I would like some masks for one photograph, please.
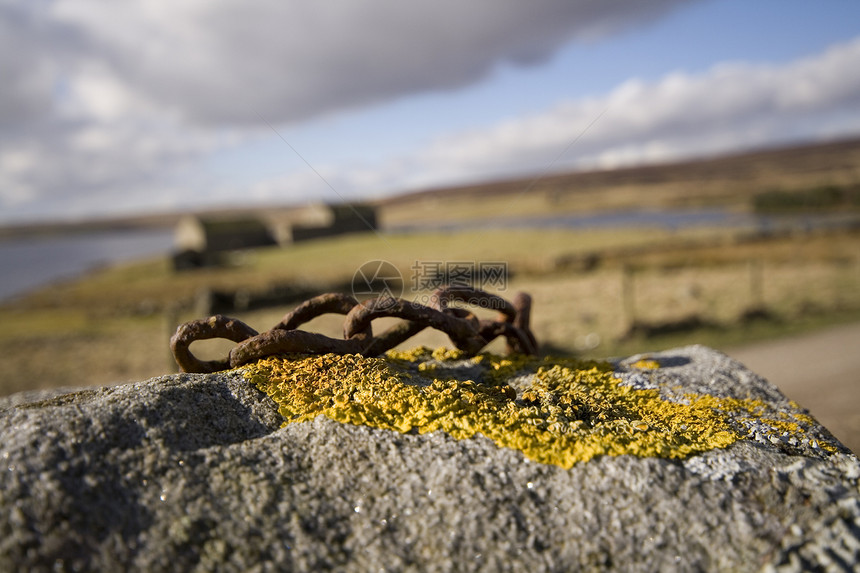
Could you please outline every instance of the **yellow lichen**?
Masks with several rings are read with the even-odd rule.
[[[759,428],[767,434],[761,438],[778,440],[782,436],[794,437],[796,441],[814,441],[825,451],[832,453],[837,452],[839,448],[833,443],[823,440],[818,440],[809,434],[807,430],[818,425],[814,418],[805,413],[795,401],[789,401],[790,412],[777,410],[774,406],[764,401],[755,399],[717,398],[709,396],[701,396],[700,399],[714,408],[726,412],[732,412],[748,422],[760,422]]]
[[[632,368],[641,369],[657,369],[661,366],[657,360],[643,358],[637,361],[631,365]]]
[[[744,412],[781,431],[798,431],[795,421],[774,417],[765,403],[685,394],[683,402],[664,400],[657,389],[636,389],[622,383],[609,364],[581,362],[569,359],[509,358],[483,354],[468,360],[483,371],[479,382],[450,378],[445,360],[464,360],[459,352],[417,350],[390,353],[384,358],[366,358],[355,355],[293,356],[268,358],[245,367],[245,376],[276,402],[287,424],[310,420],[321,414],[337,421],[403,432],[444,432],[461,440],[481,433],[500,446],[519,450],[532,460],[568,468],[599,455],[628,455],[679,458],[729,445],[741,437],[728,421],[729,412]],[[516,389],[509,384],[515,377],[519,381]]]
[[[532,460],[568,468],[599,455],[627,455],[679,458],[729,445],[742,437],[737,430],[753,422],[773,440],[787,433],[802,441],[814,420],[799,410],[788,415],[761,401],[686,394],[672,400],[665,399],[657,389],[637,389],[625,384],[607,363],[586,362],[569,359],[541,359],[525,357],[504,357],[482,354],[466,360],[459,351],[419,349],[389,352],[385,358],[366,358],[356,355],[339,355],[271,357],[245,367],[243,374],[277,403],[285,424],[310,420],[321,414],[337,421],[402,432],[443,432],[462,440],[480,433],[501,446],[519,450]],[[480,382],[452,377],[455,372],[479,373]],[[635,362],[635,368],[660,368],[654,360]],[[818,442],[825,451],[836,451],[835,445]]]

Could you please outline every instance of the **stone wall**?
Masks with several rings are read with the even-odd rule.
[[[576,402],[578,419],[565,422],[592,444],[623,444],[587,459],[535,461],[541,455],[516,440],[500,448],[507,435],[496,426],[501,417],[486,409],[481,387],[501,388],[486,394],[512,412],[524,409],[536,421],[518,430],[559,448],[543,415],[560,417],[566,382],[551,371],[591,385],[582,365],[561,361],[509,369],[500,383],[496,359],[460,360],[437,354],[389,359],[391,392],[452,392],[467,405],[442,421],[430,415],[412,419],[398,431],[382,428],[385,420],[400,424],[410,415],[384,394],[362,401],[361,389],[350,390],[348,404],[327,393],[320,405],[286,396],[262,378],[265,368],[208,375],[177,374],[110,388],[21,394],[0,400],[0,570],[277,570],[566,571],[570,570],[679,571],[798,571],[816,568],[849,569],[860,563],[860,466],[856,458],[777,388],[724,355],[703,347],[689,347],[623,360],[593,371],[607,374],[593,394],[609,406]],[[663,402],[635,420],[618,400],[647,399]],[[671,416],[701,407],[700,428],[681,428]],[[364,421],[359,425],[334,420],[346,413]],[[670,443],[661,450],[632,444]],[[294,419],[287,425],[278,408]]]

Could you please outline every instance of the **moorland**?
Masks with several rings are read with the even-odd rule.
[[[304,293],[345,290],[362,264],[379,259],[395,265],[404,280],[406,299],[428,294],[412,288],[410,278],[420,262],[503,261],[509,276],[496,290],[505,297],[523,289],[534,297],[533,327],[545,353],[602,357],[648,351],[694,342],[723,348],[860,319],[860,139],[761,151],[682,163],[491,182],[411,193],[376,200],[382,231],[321,239],[284,247],[267,247],[235,254],[224,265],[181,272],[174,271],[168,254],[100,269],[76,279],[46,286],[0,306],[0,342],[5,352],[0,364],[0,394],[36,388],[116,383],[175,371],[166,342],[178,323],[201,316],[213,292],[256,293],[282,287]],[[658,212],[703,209],[766,217],[769,224],[550,228],[505,225],[512,216],[519,218],[639,211]],[[103,226],[163,226],[175,224],[178,213],[122,219],[7,228],[0,236],[71,232]],[[298,300],[273,306],[232,310],[234,315],[262,331],[274,325]],[[325,315],[306,326],[338,337],[343,317]],[[205,357],[223,356],[231,345],[217,341],[195,343],[195,352]],[[426,331],[405,344],[445,345],[446,336]],[[238,206],[234,212],[255,213],[263,210]]]

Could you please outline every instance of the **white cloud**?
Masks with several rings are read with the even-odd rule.
[[[345,108],[352,108],[418,92],[462,87],[482,78],[501,62],[530,63],[546,59],[571,39],[594,38],[660,15],[685,0],[657,0],[635,3],[607,2],[603,0],[469,0],[439,0],[419,3],[378,0],[332,0],[325,2],[265,1],[178,2],[151,0],[106,4],[99,0],[66,0],[53,6],[53,20],[86,36],[113,74],[138,92],[199,122],[259,122],[258,113],[274,122],[293,121]]]
[[[321,2],[245,0],[173,2],[162,0],[105,3],[98,0],[10,0],[0,4],[0,205],[4,218],[69,215],[146,205],[149,209],[217,199],[232,192],[200,175],[181,191],[179,181],[193,163],[215,150],[258,135],[262,118],[271,123],[298,121],[347,108],[354,108],[426,90],[440,90],[469,85],[503,62],[526,64],[546,58],[570,39],[596,37],[658,16],[686,0],[657,0],[633,4],[588,0],[475,0],[470,2],[394,3],[381,0],[336,0]],[[360,180],[373,180],[373,169],[364,168]],[[273,193],[260,183],[259,197]]]
[[[457,178],[472,179],[525,171],[538,172],[548,167],[570,145],[568,152],[552,167],[608,167],[681,158],[707,153],[733,151],[771,142],[854,134],[860,131],[860,44],[860,39],[784,66],[721,64],[702,74],[671,73],[651,84],[633,78],[601,98],[562,102],[544,112],[514,119],[487,128],[448,135],[391,168],[394,173],[406,162],[412,174],[401,173],[412,184],[429,184]]]
[[[67,79],[65,91],[56,108],[57,117],[100,123],[120,122],[132,117],[142,117],[146,116],[162,118],[171,116],[169,109],[158,107],[124,83],[100,62],[87,62],[79,66],[75,74]]]
[[[655,82],[630,79],[602,97],[561,102],[547,110],[478,129],[449,134],[424,147],[391,158],[379,165],[316,166],[325,179],[344,197],[366,196],[383,190],[398,191],[530,173],[577,168],[607,168],[680,159],[704,154],[734,152],[757,146],[790,141],[860,134],[860,77],[854,71],[860,68],[860,38],[820,54],[783,65],[720,64],[701,74],[671,73]],[[257,184],[257,197],[301,199],[306,196],[338,199],[309,169]]]
[[[103,122],[64,120],[48,126],[41,125],[31,130],[17,130],[0,135],[0,206],[22,218],[36,218],[48,211],[52,216],[71,217],[128,209],[148,205],[146,209],[173,204],[177,174],[190,167],[202,156],[217,148],[218,142],[208,134],[169,122],[157,122],[150,118],[134,118],[122,121]]]
[[[0,7],[0,77],[2,81],[0,92],[0,128],[17,125],[33,119],[50,110],[54,77],[56,65],[51,56],[50,50],[44,43],[45,31],[39,24],[38,19],[31,9],[22,4],[2,3]]]

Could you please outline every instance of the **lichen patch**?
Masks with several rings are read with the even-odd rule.
[[[762,415],[761,403],[691,395],[681,402],[663,400],[658,389],[633,388],[618,377],[610,364],[557,358],[503,357],[487,354],[465,359],[459,352],[420,348],[404,352],[390,351],[385,357],[368,358],[357,355],[275,356],[244,367],[244,376],[276,402],[286,424],[308,421],[322,414],[336,421],[406,433],[444,431],[456,439],[467,439],[481,433],[501,447],[516,449],[534,461],[568,468],[601,455],[633,455],[643,457],[683,458],[717,448],[723,448],[744,437],[735,418],[742,417],[771,422],[782,432],[800,432],[792,420]],[[644,367],[660,367],[655,363]]]

